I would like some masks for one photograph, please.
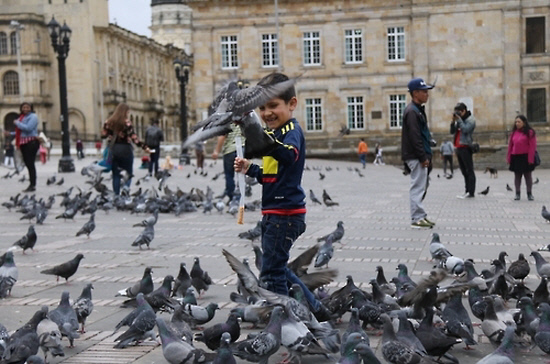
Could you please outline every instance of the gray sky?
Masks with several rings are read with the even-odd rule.
[[[151,24],[151,0],[108,0],[109,6],[109,21],[138,34],[150,37],[151,33],[148,28]]]

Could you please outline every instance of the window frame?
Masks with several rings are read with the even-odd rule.
[[[348,28],[344,30],[344,63],[352,65],[353,64],[364,64],[364,32],[362,28]],[[361,30],[361,34],[358,36],[354,33]],[[360,59],[358,60],[357,52],[357,48],[359,48],[359,55]],[[351,34],[347,34],[348,30]],[[348,39],[349,43],[350,47],[348,47]]]
[[[391,63],[400,62],[405,62],[407,59],[406,33],[405,25],[397,25],[395,26],[386,26],[386,46],[387,48],[386,61]],[[402,56],[400,59],[399,46],[399,39],[400,35],[402,38]],[[395,37],[394,41],[394,45],[390,44],[390,37]],[[390,58],[392,51],[395,52],[395,58],[393,59]],[[394,32],[390,33],[390,29],[394,29]],[[398,32],[397,29],[402,29],[402,32]]]
[[[239,63],[238,50],[239,52],[238,42],[239,40],[238,35],[232,34],[234,35],[220,35],[220,61],[222,70],[233,70],[239,68]],[[226,51],[227,55],[224,54],[224,48],[227,47]],[[223,63],[227,60],[227,64]],[[228,40],[224,40],[225,37]]]
[[[4,74],[2,78],[3,94],[5,96],[16,96],[20,95],[21,90],[20,89],[19,80],[19,76],[17,72],[12,70],[9,70]],[[8,79],[9,76],[12,79]]]
[[[279,43],[277,33],[262,33],[261,36],[262,63],[261,66],[263,68],[274,68],[278,67],[280,62],[279,51]],[[267,35],[268,39],[264,39]],[[266,60],[267,60],[269,64],[266,64]]]
[[[308,97],[304,99],[304,112],[305,128],[306,132],[321,132],[324,130],[323,113],[323,101],[322,97]],[[313,102],[309,105],[308,102]],[[310,116],[313,118],[311,120]]]
[[[525,90],[525,106],[527,117],[530,123],[537,124],[548,123],[548,87],[530,87]],[[537,100],[530,100],[529,93],[534,90],[542,90],[544,93],[544,104],[543,102],[544,109],[542,113],[544,116],[544,120],[536,120],[533,116],[532,108],[530,106],[531,102],[539,101]]]
[[[526,17],[524,22],[525,30],[525,54],[532,54],[534,55],[539,54],[543,54],[547,52],[547,40],[546,33],[547,21],[546,16],[542,15],[532,16]],[[530,30],[529,32],[527,22],[532,19],[543,19],[542,33],[543,39],[543,47],[542,51],[529,51],[528,48],[529,43],[528,40],[529,35],[533,33]]]
[[[8,37],[7,33],[3,32],[0,32],[0,55],[7,55],[9,54],[8,47]]]
[[[403,113],[407,105],[407,97],[406,93],[390,93],[388,96],[388,114],[389,130],[401,130],[403,121]],[[396,121],[391,118],[397,113]],[[392,100],[392,97],[396,97],[396,100]],[[392,125],[392,121],[394,124],[396,125]],[[397,108],[394,107],[396,104]],[[401,109],[399,108],[401,105]],[[396,112],[393,111],[396,110]]]
[[[15,31],[11,32],[9,37],[10,49],[10,54],[12,55],[16,55],[17,53],[17,33],[18,32]]]
[[[321,32],[317,30],[310,31],[302,31],[302,63],[304,67],[314,67],[322,65],[322,61]],[[317,63],[316,60],[316,49],[317,47]],[[310,60],[307,64],[305,61],[309,59]],[[309,36],[305,37],[307,33]],[[316,33],[317,37],[314,36]]]
[[[351,95],[346,97],[346,111],[347,125],[350,130],[366,130],[365,96],[359,95]],[[362,120],[357,120],[360,118]],[[363,125],[358,125],[361,123]]]

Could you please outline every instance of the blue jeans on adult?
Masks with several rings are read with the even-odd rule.
[[[363,168],[365,168],[366,164],[366,154],[361,154],[359,155],[360,161],[362,164]]]
[[[224,195],[228,196],[231,201],[234,194],[235,186],[234,173],[235,175],[234,166],[234,161],[236,157],[236,151],[223,155],[223,166],[225,178],[225,188]]]
[[[290,250],[295,240],[304,232],[306,227],[305,220],[305,214],[292,215],[288,216],[284,215],[265,214],[262,220],[262,248],[263,252],[262,265],[262,270],[260,274],[260,281],[262,286],[273,292],[284,295],[288,295],[288,290],[291,285],[295,283],[301,286],[307,300],[313,311],[317,311],[320,305],[311,292],[304,284],[287,266]]]
[[[116,196],[120,194],[121,170],[125,170],[129,175],[133,175],[133,163],[134,159],[132,146],[130,144],[122,143],[114,143],[112,150],[112,172],[113,176],[112,180],[113,184],[113,190]],[[130,177],[124,186],[130,187],[131,181]]]
[[[154,171],[155,175],[157,174],[159,167],[159,162],[160,150],[160,146],[153,147],[149,146],[150,149],[155,151],[154,153],[150,153],[150,161],[148,169],[149,174],[153,174],[152,173],[154,167]]]
[[[410,169],[411,170],[410,177],[411,178],[409,195],[410,199],[410,207],[411,219],[413,223],[419,221],[427,216],[422,203],[422,200],[427,187],[428,175],[428,168],[424,168],[418,159],[414,159],[405,161]]]

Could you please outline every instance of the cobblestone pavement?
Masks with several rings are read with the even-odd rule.
[[[130,226],[147,216],[114,211],[107,213],[101,211],[96,214],[97,227],[89,239],[74,235],[89,217],[78,214],[73,221],[53,218],[62,211],[59,196],[44,224],[36,226],[38,237],[35,251],[23,255],[20,250],[15,252],[15,261],[19,269],[19,280],[14,287],[12,297],[0,301],[0,321],[11,331],[21,326],[42,305],[56,307],[62,292],[68,290],[74,299],[88,282],[94,283],[93,297],[95,308],[87,323],[87,333],[75,341],[75,349],[65,349],[66,357],[52,359],[51,363],[165,363],[160,347],[152,341],[122,350],[113,349],[110,335],[115,324],[130,311],[119,307],[122,299],[114,294],[138,280],[146,266],[152,266],[157,286],[167,273],[176,276],[180,261],[191,267],[193,257],[200,257],[202,266],[214,279],[215,283],[200,302],[218,302],[221,309],[210,324],[223,321],[234,304],[229,301],[229,293],[235,290],[236,278],[220,253],[223,247],[239,258],[253,258],[250,242],[238,239],[237,234],[254,226],[260,217],[260,212],[246,212],[244,225],[238,225],[235,218],[229,214],[195,212],[181,215],[160,214],[150,251],[129,246],[141,230]],[[331,286],[332,290],[344,284],[346,275],[351,274],[357,285],[370,291],[369,280],[375,276],[375,267],[382,264],[388,278],[393,277],[397,264],[405,262],[414,280],[429,273],[433,263],[429,259],[430,230],[414,230],[409,227],[408,196],[409,179],[397,167],[368,165],[366,169],[353,170],[359,163],[308,159],[302,187],[307,191],[312,190],[319,196],[326,190],[339,205],[331,208],[311,204],[308,198],[307,230],[297,241],[291,253],[294,257],[317,242],[316,238],[331,232],[339,220],[344,221],[345,233],[342,245],[337,245],[330,267],[339,269],[340,274]],[[498,179],[491,179],[488,174],[477,171],[478,192],[490,185],[489,195],[461,201],[455,197],[463,192],[463,179],[458,172],[453,179],[438,178],[442,170],[434,170],[425,204],[430,219],[438,222],[433,232],[438,232],[443,243],[457,256],[475,259],[477,271],[485,267],[503,250],[508,252],[510,261],[515,260],[520,252],[526,255],[550,241],[550,225],[540,217],[541,206],[549,201],[550,170],[536,170],[533,176],[541,181],[534,186],[535,202],[513,201],[513,194],[505,189],[506,183],[513,185],[512,172],[500,171]],[[191,165],[173,172],[167,184],[172,188],[179,186],[183,191],[210,186],[218,195],[223,189],[223,175],[215,181],[211,178],[222,170],[222,163],[207,160],[207,177],[194,174]],[[65,190],[72,185],[86,186],[79,170],[93,159],[75,160],[77,173],[57,174],[66,180],[62,186],[46,186],[46,179],[56,172],[58,160],[54,158],[45,165],[38,165],[37,196],[43,198]],[[29,222],[20,220],[20,214],[1,207],[0,211],[1,251],[5,250],[26,232]],[[73,258],[79,252],[85,257],[78,271],[68,284],[39,273],[43,269]],[[474,363],[493,350],[485,337],[479,336],[480,344],[470,351],[463,350],[463,345],[457,345],[451,352],[463,363]],[[0,180],[0,201],[4,202],[27,186],[16,178]],[[515,362],[540,363],[542,351],[536,348],[528,353],[517,351]],[[531,260],[531,274],[525,281],[533,290],[538,283],[534,264]],[[304,357],[303,363],[332,363],[336,358]],[[370,335],[371,345],[380,357],[380,336]],[[261,186],[253,186],[253,195],[248,201],[260,198]],[[145,175],[137,159],[134,164],[136,177]],[[349,315],[345,315],[339,329],[346,329]],[[143,188],[157,186],[152,180],[143,184]],[[280,361],[283,357],[277,353],[270,362]],[[321,180],[320,173],[327,176]]]

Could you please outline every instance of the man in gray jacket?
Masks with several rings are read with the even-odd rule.
[[[475,119],[464,103],[459,103],[454,107],[453,120],[450,127],[450,133],[454,135],[454,145],[460,169],[464,177],[465,183],[465,194],[457,196],[457,198],[474,198],[475,196],[476,178],[474,170],[472,148],[473,140],[472,135],[476,126]]]

